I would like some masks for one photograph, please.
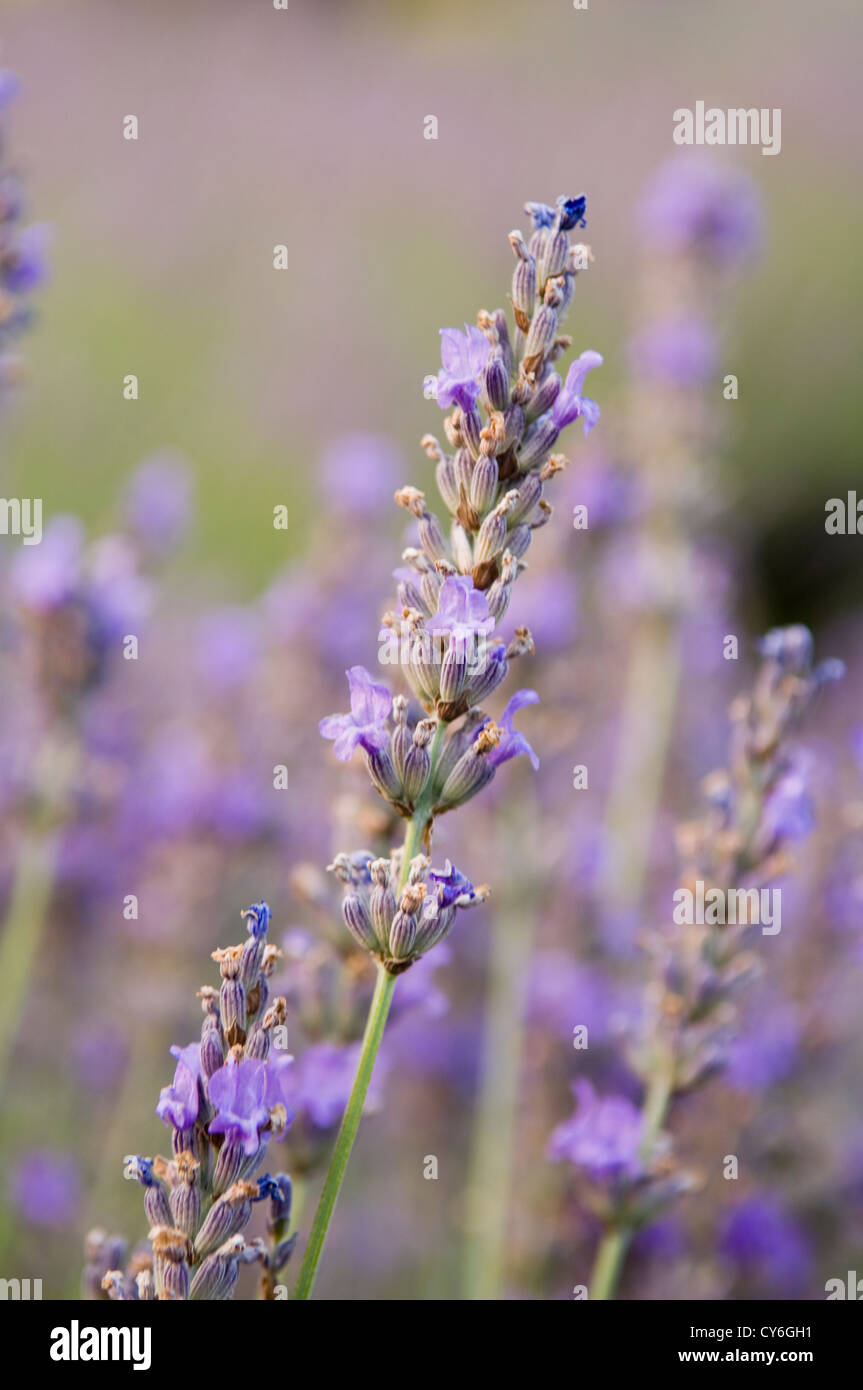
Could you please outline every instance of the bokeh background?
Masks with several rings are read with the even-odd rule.
[[[1,1272],[43,1277],[52,1298],[77,1294],[82,1233],[97,1220],[136,1239],[144,1230],[138,1192],[120,1178],[120,1157],[166,1143],[152,1106],[171,1073],[166,1047],[198,1024],[192,992],[248,900],[271,898],[283,931],[316,926],[290,880],[291,862],[326,863],[340,781],[314,727],[337,703],[343,665],[368,660],[403,528],[382,469],[379,510],[344,503],[338,466],[320,471],[335,440],[358,431],[390,440],[395,483],[430,479],[417,439],[439,421],[421,383],[438,365],[438,329],[507,302],[510,228],[524,224],[523,202],[586,190],[593,267],[580,285],[568,331],[606,356],[594,387],[604,415],[590,459],[639,465],[627,345],[644,309],[644,187],[672,153],[672,111],[696,104],[782,108],[782,151],[773,159],[752,148],[718,152],[754,184],[763,210],[763,246],[718,301],[724,372],[739,376],[740,400],[717,405],[711,486],[718,498],[697,538],[734,579],[716,604],[748,636],[778,622],[805,621],[849,664],[852,679],[815,728],[831,848],[808,852],[793,920],[824,931],[831,945],[805,948],[826,972],[813,1016],[804,986],[810,957],[790,947],[784,975],[795,1061],[764,1091],[723,1093],[722,1123],[739,1127],[767,1115],[757,1139],[762,1190],[803,1224],[772,1272],[794,1266],[797,1283],[766,1275],[748,1291],[818,1296],[860,1230],[860,1120],[843,1079],[854,1074],[853,1001],[830,993],[848,965],[826,923],[831,898],[860,873],[854,806],[862,796],[852,743],[857,704],[854,665],[863,589],[858,538],[825,535],[824,501],[860,484],[861,242],[859,56],[863,17],[854,3],[688,3],[684,0],[595,0],[582,12],[562,0],[461,4],[292,2],[284,14],[262,0],[152,0],[147,6],[32,0],[0,6],[1,63],[19,74],[23,88],[8,121],[7,155],[24,177],[30,216],[52,225],[50,282],[36,295],[37,323],[23,344],[27,375],[4,411],[2,458],[4,495],[42,495],[46,517],[70,511],[97,537],[119,524],[124,492],[141,461],[166,448],[184,457],[196,500],[188,537],[161,563],[150,667],[118,703],[154,739],[166,728],[165,687],[175,687],[169,722],[178,740],[198,722],[230,765],[249,771],[246,806],[276,761],[291,764],[289,804],[200,833],[160,796],[159,850],[134,868],[159,904],[159,929],[122,922],[115,906],[127,888],[84,873],[55,899],[33,989],[51,1046],[23,1026],[3,1110]],[[506,1070],[512,1059],[480,1051],[494,917],[489,909],[438,975],[448,1014],[433,1000],[392,1051],[383,1110],[364,1133],[320,1285],[324,1295],[382,1297],[454,1298],[465,1294],[465,1192],[476,1179],[472,1131],[484,1066]],[[550,644],[549,680],[560,708],[578,704],[568,735],[544,725],[546,781],[536,789],[518,767],[519,816],[500,793],[472,830],[475,874],[497,883],[553,807],[558,818],[577,744],[612,768],[606,711],[632,631],[615,628],[613,558],[583,581],[570,536],[554,552],[571,579],[572,611]],[[502,1294],[560,1298],[585,1277],[591,1238],[562,1172],[543,1157],[549,1129],[568,1113],[570,1011],[558,1038],[529,1034],[516,1058],[523,1125],[510,1176]],[[699,659],[685,667],[653,871],[668,872],[671,819],[691,811],[699,778],[722,756],[724,706],[747,673]],[[590,815],[551,837],[552,905],[510,866],[510,901],[535,922],[517,970],[527,978],[537,946],[604,963],[596,911],[577,906],[592,851]],[[627,1295],[746,1293],[715,1255],[726,1193],[719,1192],[645,1257]],[[124,853],[146,834],[151,745],[142,735],[125,782]],[[829,1106],[805,1111],[806,1141],[781,1129],[790,1105],[817,1092],[829,1075]],[[94,1050],[117,1068],[70,1068],[83,1014],[94,1024]],[[104,813],[83,826],[92,860],[115,859]],[[215,656],[196,661],[205,609],[221,615]],[[843,1222],[836,1201],[851,1170],[857,1224]],[[687,619],[706,642],[723,620],[708,607]],[[597,986],[594,1001],[600,1032],[618,1007]],[[443,1155],[438,1183],[422,1182],[420,1159]],[[275,504],[289,506],[289,531],[272,529]],[[123,400],[125,374],[139,376],[140,400]],[[139,117],[140,139],[122,139],[124,115]],[[238,670],[265,692],[247,705]],[[276,243],[288,245],[289,270],[272,269]],[[439,139],[422,138],[426,115],[438,117]],[[32,1190],[56,1194],[49,1217]],[[40,1183],[23,1170],[48,1163]]]

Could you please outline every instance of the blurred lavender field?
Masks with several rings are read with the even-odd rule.
[[[270,903],[269,941],[282,949],[268,989],[287,1000],[293,1122],[270,1160],[291,1173],[301,1247],[349,1089],[375,968],[344,927],[330,861],[347,844],[383,854],[402,837],[398,817],[370,786],[360,758],[338,767],[318,720],[346,707],[345,668],[374,665],[381,614],[403,598],[392,573],[418,530],[391,499],[409,481],[434,496],[434,467],[417,442],[441,420],[422,383],[439,369],[440,329],[509,303],[509,228],[532,229],[523,204],[586,191],[590,264],[570,312],[573,354],[595,346],[605,359],[588,383],[603,416],[587,441],[577,421],[564,444],[572,465],[547,484],[555,514],[537,531],[505,627],[530,627],[536,652],[518,657],[518,683],[541,694],[516,720],[541,762],[514,759],[464,816],[442,819],[433,847],[493,893],[400,980],[360,1136],[321,1266],[318,1296],[377,1299],[566,1299],[587,1282],[618,1183],[642,1183],[639,1105],[650,1088],[653,1011],[686,1014],[691,980],[663,967],[673,896],[739,828],[730,808],[741,774],[740,727],[782,726],[782,751],[765,780],[748,868],[782,887],[782,926],[697,983],[694,1015],[716,1009],[716,1028],[692,1045],[693,1075],[660,1125],[675,1141],[650,1181],[678,1185],[632,1223],[617,1296],[629,1299],[824,1299],[826,1282],[858,1267],[863,1224],[860,985],[863,962],[863,743],[859,537],[827,534],[824,504],[854,488],[859,474],[860,204],[854,54],[863,22],[851,4],[758,6],[628,0],[591,6],[322,3],[116,6],[77,0],[3,7],[1,62],[21,83],[2,99],[0,421],[4,497],[42,497],[42,543],[0,536],[0,1097],[0,1277],[42,1278],[45,1298],[104,1296],[99,1280],[146,1231],[138,1183],[123,1180],[123,1156],[171,1151],[155,1105],[200,1017],[194,991],[219,982],[209,954],[237,938],[246,904]],[[783,149],[675,150],[671,113],[698,101],[782,109]],[[769,690],[755,639],[790,623],[812,628],[816,653],[768,649]],[[807,721],[798,731],[776,713],[791,682]],[[255,1275],[243,1269],[237,1296],[254,1297]],[[139,139],[122,139],[126,114],[138,115]],[[754,713],[731,704],[755,683]],[[285,244],[290,266],[274,270],[273,247]]]

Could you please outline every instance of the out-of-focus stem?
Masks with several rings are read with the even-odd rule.
[[[466,1300],[496,1301],[503,1297],[508,1215],[510,1211],[519,1079],[523,1052],[525,1000],[535,924],[526,889],[530,873],[527,854],[519,865],[519,883],[511,882],[503,896],[507,906],[493,917],[485,1022],[481,1054],[480,1087],[476,1107],[465,1199],[465,1230],[462,1257],[462,1289]],[[515,843],[528,844],[529,827],[506,823]]]
[[[622,1222],[609,1227],[602,1238],[598,1247],[589,1289],[591,1301],[607,1301],[613,1299],[633,1234],[632,1226]],[[641,1148],[642,1157],[646,1160],[650,1157],[656,1140],[664,1124],[674,1091],[673,1057],[670,1052],[659,1060],[648,1087],[643,1106],[645,1132]]]
[[[607,835],[600,882],[601,901],[613,911],[627,911],[638,906],[644,885],[657,806],[660,797],[673,725],[680,665],[679,636],[675,619],[663,613],[643,617],[638,626],[631,655],[621,716],[621,732],[606,814]]]
[[[34,774],[34,794],[36,809],[25,827],[15,866],[10,901],[0,940],[0,1094],[4,1088],[11,1056],[20,1028],[29,995],[31,979],[43,937],[54,884],[63,823],[67,813],[68,794],[77,764],[77,756],[72,744],[47,739],[37,756]]]

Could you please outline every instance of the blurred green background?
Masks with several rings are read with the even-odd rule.
[[[33,0],[2,5],[2,62],[22,76],[10,135],[15,163],[25,175],[32,216],[54,225],[52,285],[40,297],[40,324],[26,344],[31,373],[5,442],[8,490],[41,491],[47,514],[73,508],[98,527],[110,519],[118,486],[144,454],[169,444],[186,453],[198,478],[202,520],[182,562],[191,574],[204,564],[215,592],[253,594],[291,548],[302,548],[310,477],[323,444],[342,428],[392,433],[411,460],[418,437],[433,424],[420,382],[438,363],[437,329],[464,319],[466,306],[501,303],[511,264],[505,231],[524,222],[522,203],[583,189],[589,193],[588,237],[597,258],[571,321],[576,350],[595,345],[607,358],[595,392],[611,418],[623,383],[639,235],[634,209],[647,176],[672,153],[672,111],[696,103],[782,108],[782,153],[770,159],[751,147],[728,153],[756,179],[766,207],[769,241],[735,305],[724,367],[741,379],[726,467],[732,525],[750,542],[772,616],[818,619],[819,608],[860,599],[858,554],[851,539],[824,546],[824,501],[859,480],[861,298],[858,73],[863,13],[852,1],[709,4],[682,0],[595,0],[582,12],[566,0],[417,4],[292,0],[286,13],[261,0],[151,0],[145,7],[86,0]],[[291,507],[290,535],[273,532],[274,503]],[[122,377],[139,375],[140,400],[123,401]],[[138,142],[121,138],[126,114],[140,118]],[[274,271],[272,249],[287,244],[290,269]],[[439,140],[423,140],[423,117],[438,116]]]

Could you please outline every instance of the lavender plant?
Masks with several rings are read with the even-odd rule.
[[[529,629],[520,627],[508,641],[488,642],[503,619],[534,530],[546,523],[551,513],[544,486],[566,461],[552,452],[564,427],[581,417],[586,434],[599,418],[599,407],[582,393],[586,374],[603,360],[595,351],[582,352],[563,381],[553,366],[571,343],[558,330],[574,294],[576,274],[590,263],[589,247],[571,244],[569,233],[584,224],[585,198],[560,198],[555,206],[527,204],[533,228],[529,243],[517,230],[509,236],[517,262],[512,285],[513,335],[502,310],[479,312],[476,327],[442,330],[441,360],[435,395],[447,415],[445,430],[451,454],[431,435],[422,440],[435,464],[438,489],[451,518],[448,536],[418,488],[402,487],[395,498],[415,518],[417,543],[405,550],[399,580],[399,610],[385,615],[382,636],[388,658],[399,665],[412,695],[396,694],[359,665],[348,670],[351,710],[322,720],[320,731],[343,762],[361,748],[374,787],[407,822],[403,846],[384,858],[365,851],[337,854],[331,868],[344,886],[343,916],[354,937],[377,962],[377,979],[355,1077],[304,1256],[295,1297],[310,1297],[324,1243],[349,1159],[398,977],[449,934],[458,912],[483,900],[489,889],[474,884],[449,862],[433,870],[429,855],[435,818],[464,805],[492,780],[501,764],[524,752],[536,765],[536,756],[513,722],[518,711],[540,699],[534,690],[517,690],[495,722],[482,707],[506,678],[510,663],[533,649]]]
[[[721,916],[704,914],[705,921],[657,932],[648,941],[651,965],[640,1026],[631,1041],[629,1061],[645,1092],[640,1107],[623,1096],[597,1097],[590,1083],[581,1079],[575,1087],[578,1103],[574,1117],[554,1131],[550,1151],[552,1158],[571,1160],[582,1176],[584,1201],[604,1225],[590,1288],[593,1299],[612,1298],[634,1233],[657,1218],[674,1198],[692,1186],[692,1177],[676,1164],[665,1127],[672,1104],[722,1069],[735,1033],[738,992],[758,971],[760,962],[745,942],[752,919],[726,923]],[[699,822],[679,828],[683,889],[705,895],[759,892],[789,871],[789,844],[811,830],[813,819],[803,760],[789,738],[821,687],[844,672],[840,661],[813,664],[813,640],[807,628],[799,627],[772,630],[760,643],[761,665],[751,694],[737,698],[731,708],[731,744],[729,768],[709,775],[704,784],[708,810]]]
[[[290,1122],[288,1077],[293,1059],[279,1045],[285,1036],[286,999],[269,999],[268,981],[281,952],[267,941],[271,913],[267,904],[259,901],[243,913],[249,933],[245,943],[213,951],[221,973],[220,990],[208,986],[199,991],[204,1013],[200,1041],[171,1050],[177,1061],[173,1083],[163,1090],[156,1110],[172,1135],[172,1158],[132,1156],[126,1159],[126,1175],[143,1185],[150,1246],[137,1249],[124,1270],[114,1265],[123,1248],[98,1230],[88,1235],[84,1293],[114,1299],[217,1301],[231,1299],[243,1264],[261,1265],[261,1297],[277,1298],[277,1278],[288,1262],[294,1242],[289,1233],[292,1188],[287,1174],[256,1176],[271,1137],[281,1138]],[[256,1202],[268,1201],[268,1241],[243,1236]]]

